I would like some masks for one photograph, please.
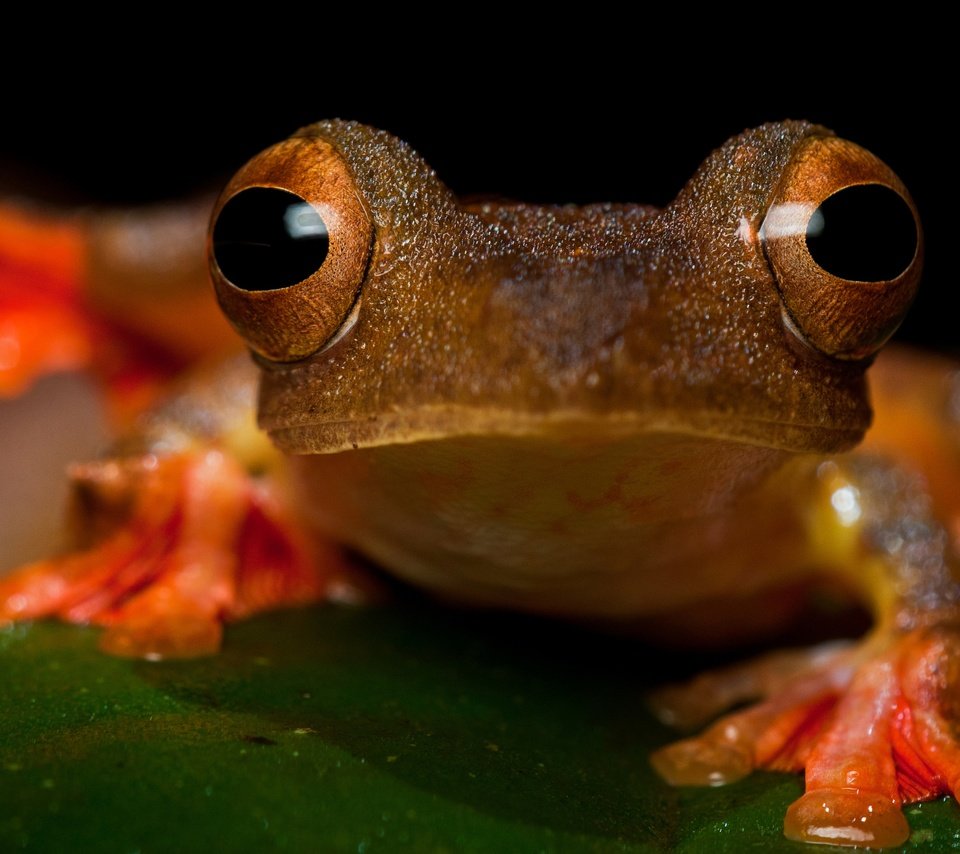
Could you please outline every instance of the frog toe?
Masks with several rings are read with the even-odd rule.
[[[710,731],[702,737],[682,740],[656,752],[651,757],[651,762],[658,773],[665,781],[675,786],[714,786],[728,784],[747,776],[753,769],[752,753],[748,745],[742,743],[739,739],[726,737],[722,731]]]
[[[801,842],[871,848],[888,848],[904,844],[910,836],[909,826],[899,804],[884,795],[847,789],[843,790],[808,791],[788,808],[783,831],[788,838]]]
[[[778,650],[748,661],[704,672],[685,683],[668,685],[654,692],[650,698],[652,709],[662,722],[681,730],[692,730],[701,727],[724,711],[740,704],[777,694],[796,679],[829,667],[839,668],[849,656],[853,643],[846,641],[835,641],[804,649]]]
[[[99,646],[105,652],[120,657],[154,660],[197,657],[216,653],[222,645],[223,624],[216,614],[206,613],[201,609],[191,607],[192,603],[176,601],[161,609],[155,602],[148,602],[107,626],[100,637]]]
[[[674,785],[720,785],[736,781],[758,768],[766,767],[781,770],[799,770],[810,747],[811,739],[836,700],[834,680],[824,674],[814,674],[799,680],[767,699],[722,717],[701,734],[676,742],[655,752],[651,758],[653,766],[666,781]]]

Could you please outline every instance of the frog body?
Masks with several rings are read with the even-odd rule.
[[[784,298],[775,284],[760,234],[766,218],[794,162],[823,147],[860,180],[884,181],[912,205],[893,173],[856,147],[837,149],[827,130],[798,121],[749,131],[714,154],[670,207],[604,205],[554,207],[491,203],[461,206],[409,149],[387,134],[349,123],[320,123],[251,161],[225,190],[213,219],[253,188],[280,186],[312,201],[320,212],[337,208],[338,192],[289,164],[340,156],[361,196],[374,238],[355,255],[366,271],[345,321],[312,356],[266,335],[287,321],[280,303],[311,280],[277,291],[244,291],[219,270],[214,230],[213,277],[226,312],[244,333],[249,311],[258,310],[252,342],[263,358],[259,422],[292,458],[306,518],[325,536],[340,539],[407,580],[462,601],[575,616],[644,615],[666,611],[684,597],[706,599],[788,580],[810,560],[800,542],[777,542],[777,560],[747,534],[761,514],[774,531],[799,527],[796,515],[777,494],[796,491],[795,456],[854,446],[870,421],[861,359],[825,359],[784,325]],[[918,259],[909,259],[892,290],[914,287]],[[784,487],[758,487],[785,465]],[[679,572],[691,583],[678,588],[658,581]],[[759,568],[776,567],[769,580]]]
[[[745,579],[726,576],[719,561],[706,559],[724,540],[735,536],[725,512],[732,498],[778,465],[780,452],[667,434],[652,434],[640,442],[630,438],[599,440],[586,433],[578,437],[465,437],[431,442],[413,458],[405,446],[385,446],[338,454],[294,458],[293,469],[307,499],[304,515],[318,530],[345,532],[350,544],[407,581],[462,602],[576,617],[633,616],[657,613],[682,604],[692,591],[695,599],[721,595]],[[663,585],[659,580],[680,569],[692,586]],[[703,471],[724,468],[731,477],[703,483]],[[707,518],[718,528],[711,538],[701,536]]]
[[[746,132],[715,151],[670,206],[461,204],[409,147],[382,131],[335,120],[312,125],[254,158],[236,174],[213,208],[210,263],[217,299],[255,356],[192,379],[166,405],[151,412],[114,458],[76,471],[78,503],[101,536],[83,553],[29,567],[0,588],[7,617],[51,613],[105,624],[105,647],[120,654],[189,655],[217,649],[222,622],[266,607],[350,595],[355,588],[339,547],[346,545],[398,577],[451,601],[577,618],[668,618],[762,596],[818,573],[836,574],[874,609],[878,627],[855,649],[786,656],[662,695],[660,709],[671,720],[703,718],[743,699],[765,699],[655,756],[656,768],[673,783],[723,783],[756,767],[807,768],[808,792],[788,813],[787,835],[807,840],[898,845],[907,831],[900,805],[957,788],[960,754],[943,722],[947,684],[927,685],[921,671],[953,661],[959,593],[947,533],[959,510],[951,489],[958,458],[950,368],[881,356],[884,378],[912,371],[927,378],[912,404],[941,454],[902,456],[917,475],[898,477],[895,463],[850,451],[872,420],[865,372],[910,305],[921,272],[922,242],[915,206],[898,178],[873,155],[813,124],[786,121]],[[914,763],[891,759],[889,705],[873,703],[873,726],[853,698],[885,691],[912,705]],[[893,426],[901,398],[894,379],[884,383],[876,453],[896,457],[913,439]],[[125,569],[143,563],[138,543],[162,530],[171,544],[157,554],[158,579],[148,585]],[[850,743],[862,784],[851,795],[837,743]],[[104,565],[115,567],[103,593],[90,594],[86,579]],[[272,445],[254,430],[251,417],[258,378],[258,418]],[[925,502],[924,472],[936,483],[936,502]],[[893,667],[900,682],[876,687]]]

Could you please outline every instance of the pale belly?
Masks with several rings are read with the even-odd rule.
[[[394,575],[437,594],[462,602],[569,616],[624,617],[658,614],[714,598],[768,589],[800,571],[793,559],[802,528],[791,508],[797,485],[809,479],[795,461],[783,469],[790,455],[776,449],[663,433],[649,433],[615,440],[481,436],[403,444],[291,458],[306,521],[321,534],[351,546]]]

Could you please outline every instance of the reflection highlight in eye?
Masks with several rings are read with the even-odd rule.
[[[824,214],[819,206],[813,213],[808,220],[805,232],[807,237],[819,237],[823,234],[825,222]]]
[[[302,202],[289,205],[283,215],[284,225],[289,236],[294,239],[313,238],[320,238],[327,237],[327,229],[325,223],[312,205],[306,202]]]

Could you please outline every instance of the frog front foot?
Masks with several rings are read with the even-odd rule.
[[[36,562],[0,580],[0,622],[54,616],[75,623],[91,623],[105,627],[99,646],[115,655],[150,658],[189,657],[213,653],[220,647],[224,622],[267,609],[349,596],[349,570],[337,550],[306,545],[272,487],[254,480],[237,461],[219,450],[205,449],[167,456],[148,454],[75,466],[72,475],[75,501],[88,547],[60,557]]]
[[[805,772],[806,792],[786,812],[784,835],[797,841],[868,847],[888,847],[903,844],[911,833],[901,806],[958,791],[960,784],[960,746],[956,734],[960,718],[960,620],[908,630],[878,630],[858,645],[834,644],[803,652],[775,653],[757,661],[700,676],[687,685],[664,689],[654,700],[662,719],[680,726],[752,698],[757,703],[721,717],[700,735],[668,745],[652,756],[653,765],[664,779],[675,785],[718,785],[734,781],[757,769]]]

